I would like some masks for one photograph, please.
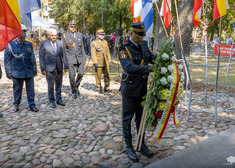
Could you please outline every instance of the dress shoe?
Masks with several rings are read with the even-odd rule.
[[[145,156],[149,158],[153,157],[154,153],[153,155],[153,151],[152,153],[144,143],[143,145],[142,143],[141,148],[139,152]],[[138,149],[138,148],[137,147],[137,149]]]
[[[61,100],[56,102],[58,105],[65,106],[65,102],[64,104]]]
[[[134,147],[126,147],[126,152],[130,160],[134,162],[138,162],[139,161],[134,149],[132,148]]]
[[[14,109],[15,112],[18,112],[19,111],[19,107],[17,106],[15,106]]]
[[[31,111],[35,112],[40,111],[35,107],[30,108]]]
[[[77,96],[80,96],[80,91],[78,89],[76,93],[77,93]]]
[[[105,90],[104,89],[104,93],[110,93],[112,91],[109,89]]]
[[[51,108],[56,108],[56,106],[54,102],[51,102],[50,105]]]
[[[0,118],[4,117],[3,116],[2,112],[1,114],[0,112]]]
[[[72,96],[73,99],[77,99],[77,94],[75,93],[73,93]]]
[[[102,89],[97,89],[97,92],[100,94],[102,94],[102,92],[103,94]]]

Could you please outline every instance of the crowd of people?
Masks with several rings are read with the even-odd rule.
[[[141,104],[143,97],[147,92],[147,77],[151,70],[153,61],[156,56],[149,51],[150,43],[142,40],[145,35],[144,22],[130,24],[131,32],[125,36],[115,36],[115,34],[105,36],[104,29],[98,29],[94,37],[88,33],[84,35],[77,31],[77,22],[73,20],[69,22],[68,31],[64,33],[59,32],[55,29],[51,29],[42,33],[43,41],[39,44],[39,36],[37,31],[34,32],[32,37],[35,43],[35,49],[39,49],[39,56],[40,70],[46,79],[48,87],[48,98],[51,108],[56,108],[57,105],[62,106],[66,105],[63,101],[61,93],[62,85],[63,72],[69,72],[69,76],[72,98],[75,99],[80,95],[79,87],[84,74],[84,66],[86,62],[86,55],[90,55],[92,59],[95,72],[96,90],[99,94],[111,92],[110,85],[109,67],[111,63],[111,57],[110,50],[113,55],[118,57],[123,69],[121,84],[121,90],[123,106],[122,114],[123,116],[123,134],[126,145],[126,152],[130,160],[134,162],[138,162],[138,158],[132,144],[131,121],[135,114],[136,127],[138,132],[143,111]],[[25,32],[15,40],[9,43],[5,50],[4,57],[4,64],[7,78],[12,80],[13,84],[14,112],[20,112],[19,108],[21,101],[23,85],[25,82],[29,109],[34,112],[38,112],[35,102],[34,78],[37,74],[37,66],[32,43],[26,40]],[[153,153],[148,149],[143,139],[139,152],[150,158],[153,157]],[[104,79],[104,88],[101,84],[101,77],[103,73]],[[0,71],[0,79],[3,73]],[[151,36],[151,41],[153,40]]]
[[[215,44],[219,44],[219,36],[217,35],[215,35],[213,40],[209,43],[214,50]],[[228,34],[225,40],[225,44],[228,45],[232,45],[233,40],[230,34]]]

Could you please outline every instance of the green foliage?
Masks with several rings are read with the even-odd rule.
[[[162,77],[166,77],[166,79],[169,74],[170,76],[170,72],[168,72],[165,74],[161,74],[161,67],[168,67],[168,65],[172,64],[171,58],[172,56],[173,51],[172,42],[170,41],[166,41],[164,38],[161,43],[161,46],[158,52],[155,62],[153,66],[153,73],[150,74],[150,85],[148,93],[145,100],[142,105],[144,105],[146,112],[147,110],[146,125],[146,130],[150,131],[154,129],[155,128],[151,126],[154,124],[157,124],[159,118],[156,118],[155,115],[157,112],[161,112],[162,114],[162,111],[159,111],[158,106],[159,103],[161,102],[159,92],[164,89],[169,89],[170,87],[170,83],[163,85],[161,84],[160,80]],[[168,61],[163,60],[162,55],[165,53],[170,56],[169,57]]]
[[[51,14],[55,19],[55,21],[59,23],[60,27],[64,28],[66,30],[68,25],[68,21],[73,19],[78,21],[78,30],[84,33],[83,24],[83,11],[85,14],[85,18],[86,30],[91,33],[95,33],[96,30],[102,27],[102,14],[103,16],[103,20],[104,28],[105,32],[109,34],[114,32],[116,28],[120,27],[127,31],[129,25],[132,21],[132,14],[130,10],[130,1],[124,0],[101,0],[97,1],[91,0],[56,0],[53,2]]]

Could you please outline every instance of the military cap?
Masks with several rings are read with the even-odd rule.
[[[131,29],[135,34],[136,35],[140,37],[144,37],[146,34],[145,33],[144,22],[136,22],[138,23],[134,23],[130,24]]]
[[[26,31],[28,30],[22,30],[22,34],[18,37],[26,37]]]
[[[69,20],[69,26],[76,26],[77,22],[75,20],[71,20],[70,22]]]
[[[98,29],[96,33],[97,34],[103,34],[104,36],[105,33],[103,29],[101,28],[102,29]]]

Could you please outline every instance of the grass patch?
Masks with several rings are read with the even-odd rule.
[[[205,83],[206,75],[206,67],[198,66],[190,66],[189,69],[191,77],[193,82]],[[113,79],[119,79],[119,74],[121,77],[122,72],[122,68],[117,58],[112,58],[112,63],[110,67],[110,78]],[[223,66],[225,67],[220,67],[219,72],[219,85],[226,85],[227,66]],[[215,84],[216,74],[216,67],[212,67],[208,67],[208,83]],[[85,75],[90,75],[94,76],[94,72],[95,72],[92,60],[88,60],[86,61],[85,70]],[[229,78],[229,85],[233,87],[235,87],[235,65],[230,65]],[[198,64],[205,64],[206,60],[205,58],[197,58],[199,59],[195,59],[188,61],[189,63]],[[212,64],[216,66],[217,62],[217,59],[208,58],[208,65]],[[228,63],[228,59],[220,59],[220,65],[225,65],[223,64]],[[196,56],[192,56],[189,58],[196,58]],[[231,63],[235,63],[235,60],[232,60]]]
[[[191,77],[193,82],[196,82],[205,83],[206,77],[206,67],[198,66],[190,66],[189,69]],[[226,79],[227,71],[228,65],[219,68],[219,77],[218,81],[219,85],[226,85]],[[208,67],[208,82],[212,84],[215,84],[216,76],[216,67]],[[230,65],[229,74],[229,85],[233,87],[235,87],[235,65]],[[197,64],[204,64],[206,63],[206,59],[204,58],[197,58],[199,59],[189,60],[188,63]],[[211,65],[216,66],[217,64],[217,59],[212,58],[208,58],[208,65]],[[220,62],[220,66],[225,64],[228,63],[229,59],[222,59],[221,57]],[[231,63],[235,63],[235,60],[232,60]],[[189,58],[194,58],[197,56],[192,56]]]

